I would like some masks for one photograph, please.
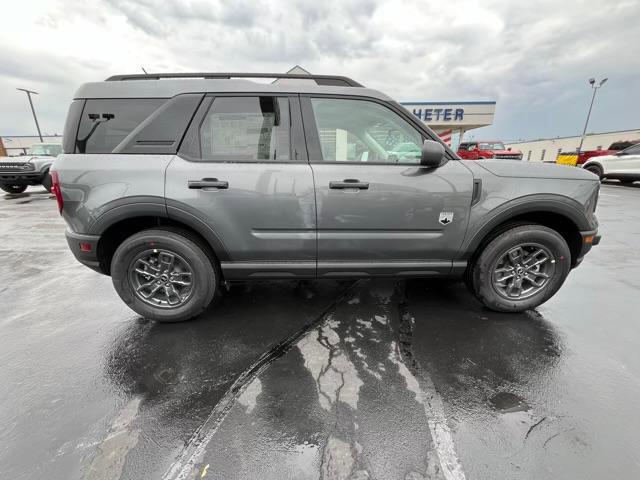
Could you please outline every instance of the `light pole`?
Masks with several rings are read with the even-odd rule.
[[[598,88],[602,87],[604,83],[609,79],[605,78],[600,81],[597,86],[595,78],[590,78],[589,83],[593,90],[593,94],[585,124],[581,139],[580,144],[578,148],[578,154],[582,153],[582,148],[586,133],[590,116],[595,98]]]
[[[17,88],[17,90],[22,91],[23,91],[27,94],[31,109],[35,122],[37,129],[40,142],[43,142],[42,134],[41,133],[37,118],[32,100],[31,95],[32,94],[38,94],[38,92],[32,91],[25,89],[21,88]]]

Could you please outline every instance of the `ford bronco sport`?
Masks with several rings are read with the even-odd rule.
[[[256,279],[340,278],[378,276],[413,277],[462,276],[480,301],[498,311],[520,311],[538,306],[557,292],[570,271],[599,240],[595,211],[599,187],[598,177],[582,169],[552,165],[499,161],[463,162],[426,126],[389,97],[344,77],[299,75],[202,73],[192,74],[123,75],[80,86],[70,107],[63,137],[64,151],[53,167],[53,190],[66,223],[68,244],[80,262],[111,277],[118,295],[138,314],[161,321],[181,321],[199,314],[211,303],[222,282]],[[287,78],[287,82],[267,84],[249,80],[258,77]]]

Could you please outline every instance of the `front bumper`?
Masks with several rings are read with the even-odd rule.
[[[575,266],[579,265],[583,259],[586,254],[590,251],[592,247],[598,245],[601,240],[601,235],[599,235],[597,230],[593,230],[591,231],[586,231],[580,232],[582,243],[577,258],[575,262]]]
[[[100,236],[92,235],[80,234],[67,230],[65,234],[70,249],[79,262],[100,273],[104,273],[100,266],[97,252]]]
[[[27,173],[23,172],[2,172],[0,175],[0,183],[11,184],[11,183],[18,184],[23,184],[36,185],[41,183],[44,175],[40,172],[31,172]]]

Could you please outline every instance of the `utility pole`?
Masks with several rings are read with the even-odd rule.
[[[43,142],[43,140],[39,125],[34,107],[31,96],[31,94],[38,94],[38,92],[32,91],[25,89],[21,88],[17,88],[17,90],[22,91],[23,91],[27,94],[32,113],[34,118],[40,141],[41,142]]]
[[[580,144],[578,148],[578,154],[582,153],[582,148],[586,133],[587,128],[595,98],[598,88],[602,87],[602,86],[608,79],[607,77],[600,81],[597,86],[595,78],[590,78],[589,83],[593,89],[593,93],[585,124],[581,139]]]

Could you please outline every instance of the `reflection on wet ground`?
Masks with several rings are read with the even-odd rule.
[[[625,190],[603,187],[599,210],[605,240],[572,275],[556,297],[537,312],[498,314],[483,309],[458,282],[383,279],[352,282],[263,282],[236,287],[218,299],[216,307],[194,323],[161,325],[139,319],[116,298],[109,279],[76,264],[67,250],[54,202],[43,194],[0,200],[0,278],[11,278],[0,286],[2,345],[0,349],[0,477],[21,479],[256,478],[370,479],[559,478],[633,478],[639,476],[636,400],[640,397],[640,374],[637,278],[638,257],[630,253],[639,240],[640,210],[628,208],[624,222],[618,217],[620,207],[637,201],[637,189]]]
[[[167,478],[186,478],[214,465],[219,478],[282,478],[283,471],[292,478],[383,478],[388,479],[465,478],[448,424],[469,421],[459,414],[507,415],[503,431],[533,428],[538,420],[520,393],[523,384],[548,373],[560,355],[560,346],[551,326],[534,313],[501,315],[481,309],[459,284],[424,281],[359,281],[348,298],[335,306],[322,322],[298,342],[293,349],[247,386],[233,409],[221,421],[214,424],[206,446],[190,450],[191,456],[182,457]],[[462,406],[453,418],[446,418],[452,407]]]
[[[287,478],[402,478],[423,478],[437,474],[440,468],[438,460],[434,455],[428,421],[425,415],[424,395],[415,377],[401,361],[394,324],[398,325],[397,284],[393,281],[372,282],[360,281],[348,296],[328,313],[321,324],[310,331],[282,358],[249,384],[220,426],[197,462],[196,468],[214,465],[218,478],[282,478],[285,471]]]

